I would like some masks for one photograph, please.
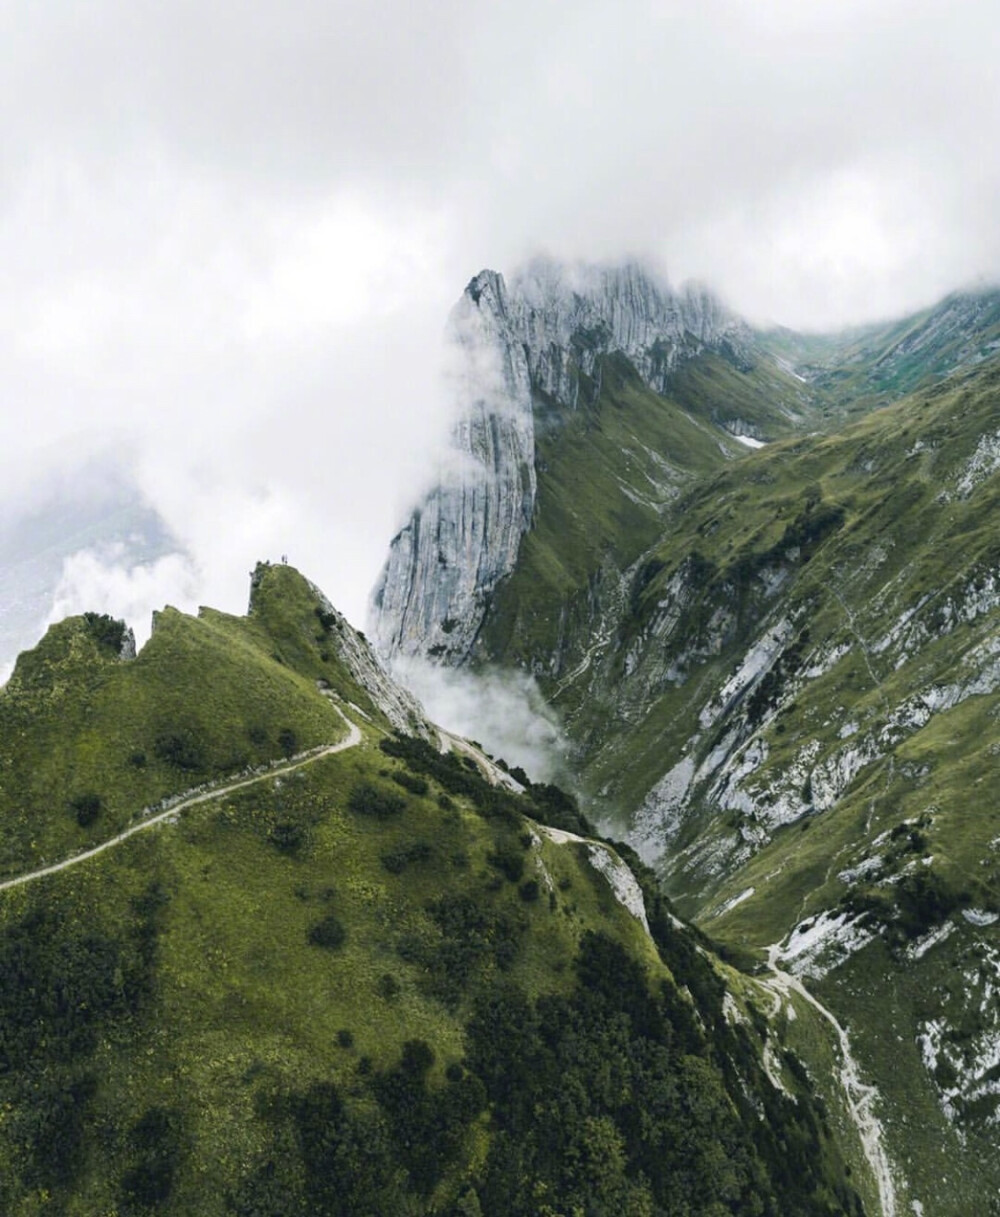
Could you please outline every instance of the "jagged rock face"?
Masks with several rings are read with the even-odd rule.
[[[495,272],[483,271],[471,281],[452,315],[449,329],[455,357],[453,381],[461,416],[454,435],[454,461],[391,544],[391,552],[373,596],[371,630],[381,654],[423,655],[461,663],[474,643],[494,588],[515,567],[521,538],[531,525],[536,493],[534,400],[540,395],[568,409],[576,409],[582,380],[599,374],[600,357],[619,351],[627,356],[650,387],[661,392],[679,362],[709,348],[725,351],[738,365],[747,362],[751,332],[706,291],[691,286],[676,294],[658,285],[639,266],[566,268],[550,262],[534,262],[509,285]]]

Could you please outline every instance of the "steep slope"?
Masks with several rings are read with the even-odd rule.
[[[484,782],[474,756],[443,755],[418,735],[391,731],[391,719],[407,702],[317,590],[289,567],[263,567],[255,574],[249,616],[160,614],[151,642],[133,659],[123,625],[91,614],[55,626],[0,693],[3,747],[0,828],[6,877],[25,881],[0,889],[0,1209],[9,1214],[380,1214],[530,1214],[581,1211],[857,1215],[878,1190],[864,1150],[835,1094],[825,1108],[785,1041],[813,1019],[797,1000],[721,962],[707,941],[677,921],[637,860],[592,837],[571,800],[553,787],[529,785],[523,794]],[[172,814],[115,842],[121,828],[170,798]],[[103,840],[109,847],[53,874],[39,866]],[[194,784],[209,785],[198,802],[182,796]],[[411,731],[427,728],[411,705]]]
[[[805,385],[755,348],[749,329],[703,290],[690,288],[675,295],[637,266],[571,268],[539,261],[506,284],[502,276],[486,270],[472,279],[449,322],[456,363],[454,380],[459,414],[454,463],[396,538],[373,598],[373,638],[383,655],[424,655],[461,663],[471,655],[494,590],[515,568],[522,539],[542,512],[537,501],[538,475],[562,430],[598,429],[612,407],[628,407],[621,397],[624,382],[632,399],[646,397],[645,414],[664,409],[677,426],[661,424],[653,437],[630,445],[646,479],[636,485],[637,505],[651,521],[683,478],[741,450],[731,436],[771,437],[789,433],[814,407]],[[620,462],[621,447],[606,443],[603,451]]]
[[[1000,352],[1000,290],[986,289],[954,293],[932,307],[904,319],[868,326],[839,335],[801,335],[787,330],[756,334],[757,341],[807,380],[811,387],[840,409],[846,408],[855,414],[889,402],[957,373],[967,372]]]
[[[504,623],[483,631],[534,671],[577,745],[578,772],[599,810],[618,806],[618,827],[657,868],[667,890],[715,933],[748,948],[783,942],[779,956],[816,979],[832,1009],[861,1022],[860,1061],[878,1085],[896,1159],[916,1163],[899,1185],[931,1214],[972,1211],[1000,1183],[1000,1165],[989,1147],[1000,1104],[996,1070],[1000,1025],[991,1000],[1000,891],[994,865],[997,828],[988,791],[996,768],[996,723],[1000,707],[1000,561],[995,523],[1000,509],[1000,373],[988,366],[875,413],[839,434],[776,443],[718,471],[680,496],[664,515],[661,534],[625,571],[590,581],[576,613],[564,616],[540,576],[528,577],[538,541],[526,537],[519,568],[494,599]],[[921,1111],[919,1130],[907,1113]]]
[[[573,766],[592,815],[639,850],[680,909],[732,946],[768,958],[823,1004],[851,1060],[831,1064],[813,1019],[798,1023],[799,1049],[818,1075],[840,1073],[853,1096],[853,1110],[880,1116],[890,1160],[883,1209],[952,1215],[984,1210],[1000,1184],[994,1141],[1000,1118],[1000,1021],[995,1008],[1000,897],[994,803],[1000,687],[1000,374],[995,356],[1000,295],[957,295],[919,316],[845,336],[757,335],[739,348],[757,361],[749,373],[731,351],[702,351],[653,383],[635,352],[606,351],[596,357],[571,406],[533,390],[536,493],[532,517],[510,572],[484,596],[471,645],[430,648],[443,663],[506,664],[531,672],[574,741]],[[784,426],[746,427],[765,374],[798,395],[798,418],[785,396]],[[761,451],[736,453],[733,437],[771,440]]]

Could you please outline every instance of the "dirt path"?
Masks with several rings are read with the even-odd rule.
[[[118,845],[133,835],[151,828],[189,808],[224,796],[238,790],[299,769],[325,757],[357,746],[362,740],[361,730],[333,705],[349,729],[347,738],[335,744],[322,746],[290,758],[288,762],[268,769],[264,772],[189,795],[184,795],[165,810],[138,822],[99,845],[64,860],[0,882],[0,892],[26,884],[77,865]]]
[[[883,1217],[896,1217],[896,1197],[890,1162],[884,1148],[882,1126],[872,1110],[872,1102],[878,1093],[877,1088],[861,1081],[860,1070],[851,1051],[847,1033],[834,1014],[809,992],[798,978],[778,967],[780,944],[774,944],[768,948],[768,963],[774,977],[766,982],[779,995],[797,994],[830,1023],[836,1033],[842,1058],[840,1080],[847,1100],[850,1116],[857,1129],[866,1158],[875,1177]]]

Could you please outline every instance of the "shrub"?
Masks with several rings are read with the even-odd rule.
[[[496,849],[487,854],[487,862],[502,873],[510,882],[517,883],[522,879],[524,868],[524,860],[523,853],[512,844],[507,842],[499,842]]]
[[[412,862],[420,862],[428,860],[432,854],[432,847],[426,841],[418,840],[397,847],[381,855],[381,861],[386,870],[393,874],[400,874]]]
[[[392,780],[405,789],[418,796],[423,796],[427,794],[429,789],[428,782],[424,779],[403,771],[392,773]]]
[[[268,839],[282,852],[289,853],[297,852],[305,840],[305,832],[302,826],[294,823],[280,823],[273,826],[268,835]]]
[[[70,802],[70,806],[74,813],[77,822],[80,827],[87,827],[94,823],[99,816],[102,806],[101,797],[95,793],[86,793],[74,797]]]
[[[298,742],[296,732],[290,727],[285,726],[278,732],[278,743],[284,755],[289,758],[295,754],[298,746]]]
[[[158,758],[175,767],[186,771],[199,770],[205,768],[205,757],[201,742],[189,731],[166,732],[158,736],[154,744],[154,753]]]
[[[357,814],[379,819],[387,819],[399,814],[405,809],[406,803],[402,797],[366,781],[362,781],[352,791],[348,801],[348,808]]]
[[[325,917],[310,928],[307,935],[308,942],[313,945],[332,950],[342,946],[346,938],[346,930],[338,918],[331,914]]]
[[[92,612],[87,612],[83,614],[88,632],[102,650],[111,652],[116,656],[120,654],[127,630],[124,621],[117,620],[106,614],[99,614]]]
[[[375,986],[377,994],[385,1000],[393,1000],[398,996],[401,990],[401,986],[396,977],[388,973],[380,975]]]

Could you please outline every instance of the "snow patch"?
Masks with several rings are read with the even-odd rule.
[[[735,435],[731,438],[735,439],[740,443],[752,449],[760,449],[766,446],[766,442],[758,440],[751,436],[747,435]]]

